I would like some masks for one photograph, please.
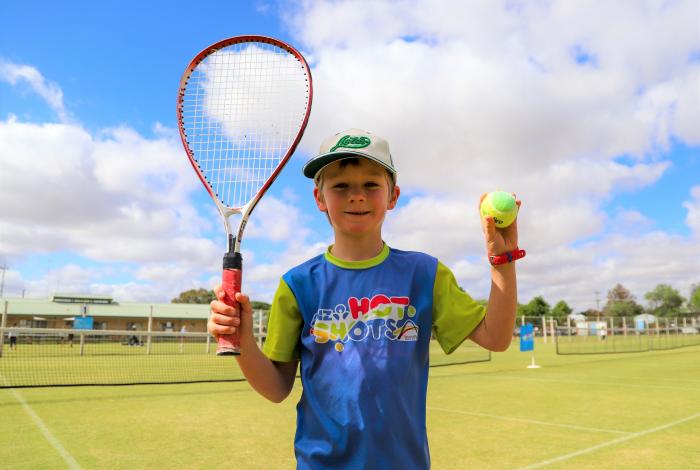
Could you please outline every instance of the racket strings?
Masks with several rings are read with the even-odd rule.
[[[309,81],[306,68],[294,55],[276,45],[259,42],[253,43],[232,44],[209,55],[194,68],[187,83],[181,105],[183,125],[192,156],[210,187],[222,204],[231,208],[240,208],[253,198],[286,156],[304,122],[309,104]]]

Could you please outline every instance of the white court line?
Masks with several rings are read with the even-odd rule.
[[[700,385],[700,379],[685,379],[669,378],[664,377],[655,381],[672,382],[680,382],[681,385],[686,384],[691,386],[689,390],[696,390],[700,391],[700,388],[694,386],[696,385]],[[632,385],[643,387],[647,386],[652,387],[662,387],[652,383],[648,383],[649,377],[629,376],[625,376],[624,380],[646,381],[647,383],[638,383]],[[612,381],[619,380],[621,377],[603,376],[598,376],[598,380],[607,380]],[[572,375],[562,375],[561,377],[566,380],[576,380],[570,377],[576,377]],[[674,389],[679,388],[674,385],[669,385]],[[681,390],[686,390],[686,387],[680,387]]]
[[[471,376],[488,377],[500,380],[518,380],[539,382],[560,383],[564,383],[582,385],[597,385],[634,388],[675,390],[686,391],[696,391],[700,392],[700,388],[694,387],[681,387],[660,385],[642,384],[635,384],[620,382],[604,382],[590,381],[551,379],[546,378],[528,377],[517,375],[506,375],[500,374],[496,376],[492,374],[470,374]]]
[[[497,419],[507,421],[523,422],[525,423],[557,427],[573,429],[594,432],[601,432],[628,435],[633,434],[630,432],[616,430],[586,427],[582,426],[563,424],[534,420],[523,418],[504,416],[473,412],[469,412],[457,410],[436,407],[428,406],[427,409],[451,413],[455,413],[488,418]]]
[[[9,390],[20,404],[24,410],[34,422],[47,440],[63,459],[70,470],[80,470],[81,468],[77,461],[72,456],[63,446],[57,438],[51,433],[49,429],[43,421],[34,411],[20,394],[14,388],[10,388]],[[5,385],[8,385],[5,379],[1,374],[0,377]]]
[[[552,464],[590,453],[600,449],[643,436],[656,432],[696,419],[700,417],[700,413],[695,414],[673,422],[643,431],[635,433],[606,442],[587,448],[537,463],[524,467],[519,468],[518,470],[530,470],[543,467]]]

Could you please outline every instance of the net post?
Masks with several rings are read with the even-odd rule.
[[[543,314],[542,319],[542,324],[543,336],[543,340],[544,344],[547,344],[547,335],[548,337],[547,330],[546,318]]]
[[[555,321],[554,317],[550,317],[550,335],[553,342],[555,339]]]
[[[209,354],[211,350],[211,335],[209,334],[207,334],[206,341],[206,353]]]
[[[3,308],[2,317],[0,323],[0,356],[2,358],[4,341],[5,331],[7,321],[8,301],[4,299],[3,304]]]
[[[626,317],[622,317],[623,331],[623,336],[625,337],[627,336],[627,332]]]
[[[152,303],[149,307],[149,313],[147,331],[148,331],[147,342],[146,355],[150,355],[151,349],[152,326],[153,312],[153,307]]]
[[[81,329],[80,340],[80,356],[84,356],[85,335],[83,331]],[[81,316],[83,317],[87,316],[87,305],[83,304],[80,309],[81,311]]]

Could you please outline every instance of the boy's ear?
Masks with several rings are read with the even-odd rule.
[[[400,187],[397,185],[395,185],[391,194],[388,206],[388,210],[392,210],[396,206],[398,199],[400,195]]]
[[[323,198],[322,194],[318,187],[315,187],[313,192],[315,201],[319,210],[323,212],[327,212],[327,207],[323,199]]]

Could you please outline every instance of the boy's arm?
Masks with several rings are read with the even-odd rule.
[[[235,331],[239,330],[240,346],[240,355],[236,356],[238,364],[249,383],[255,390],[269,400],[278,403],[284,400],[290,393],[294,382],[297,369],[298,361],[282,362],[273,361],[263,354],[258,346],[253,333],[252,310],[248,296],[240,293],[235,297],[239,303],[241,311],[227,305],[220,300],[211,301],[211,314],[208,324],[208,331],[216,336],[224,334],[231,334]],[[224,294],[221,286],[217,286],[214,291],[218,299],[222,299]]]
[[[517,308],[517,286],[515,262],[491,267],[491,287],[486,315],[479,325],[469,336],[472,341],[487,349],[494,351],[505,351],[511,343]],[[503,229],[496,229],[495,223],[492,217],[485,217],[481,219],[488,255],[497,255],[517,249],[518,245],[517,219],[509,226]],[[522,201],[516,200],[516,204],[520,207]],[[482,194],[479,205],[486,195]]]
[[[492,351],[505,351],[511,343],[517,308],[517,286],[515,264],[511,263],[504,265],[491,267],[491,289],[485,317],[470,335],[470,339],[481,346]]]

